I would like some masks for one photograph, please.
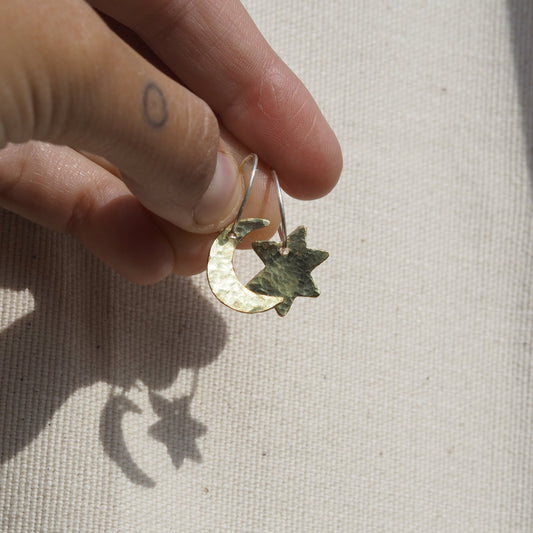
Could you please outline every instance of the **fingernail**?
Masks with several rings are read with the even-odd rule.
[[[238,168],[231,156],[222,152],[218,152],[217,161],[215,172],[211,182],[208,188],[194,210],[194,220],[198,225],[207,226],[215,226],[219,227],[228,222],[231,217],[234,213],[240,200],[242,192],[242,185],[238,178]]]

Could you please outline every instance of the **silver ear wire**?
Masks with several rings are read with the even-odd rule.
[[[238,168],[239,173],[243,172],[244,167],[249,160],[253,160],[252,170],[250,175],[250,179],[243,200],[231,229],[230,234],[235,235],[234,231],[237,225],[240,221],[246,205],[248,201],[258,167],[258,157],[255,153],[251,153],[242,160]],[[271,169],[272,178],[275,184],[278,198],[281,218],[281,223],[278,230],[282,243],[283,249],[287,248],[287,236],[285,212],[281,188],[277,174],[275,170]]]
[[[255,177],[258,165],[258,157],[255,153],[251,153],[242,160],[238,168],[239,173],[242,173],[244,167],[247,162],[251,159],[253,159],[253,165],[251,174],[247,189],[241,205],[231,229],[230,233],[234,235],[235,233],[234,231],[237,224],[239,223],[248,200]]]
[[[283,249],[287,248],[287,238],[286,221],[284,205],[283,200],[282,193],[277,174],[275,170],[271,169],[273,180],[276,186],[279,203],[280,212],[281,216],[281,223],[278,231],[282,242]]]

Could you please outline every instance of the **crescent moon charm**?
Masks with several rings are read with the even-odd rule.
[[[251,231],[270,225],[268,220],[255,218],[241,220],[236,224],[231,224],[220,234],[211,247],[207,268],[207,275],[210,288],[217,299],[230,308],[245,313],[257,313],[266,311],[283,302],[284,297],[259,294],[245,287],[238,279],[233,264],[233,257],[238,243]]]

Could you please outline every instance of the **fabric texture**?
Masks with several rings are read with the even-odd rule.
[[[284,319],[273,311],[253,317],[230,311],[213,299],[204,275],[188,279],[173,277],[152,287],[136,287],[118,277],[67,236],[54,234],[7,212],[0,212],[0,532],[32,532],[204,532],[529,532],[533,530],[533,444],[532,304],[533,230],[533,5],[525,0],[462,1],[246,0],[246,6],[272,45],[309,87],[342,142],[345,164],[341,182],[331,195],[312,204],[286,199],[289,232],[301,223],[308,227],[308,245],[330,251],[330,258],[312,273],[323,294],[317,299],[298,298]],[[243,251],[238,258],[241,277],[257,272],[257,261]]]

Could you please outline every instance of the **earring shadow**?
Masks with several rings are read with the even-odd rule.
[[[112,390],[127,391],[139,381],[147,388],[152,400],[157,397],[156,391],[168,388],[183,369],[200,369],[215,360],[224,347],[227,336],[226,324],[210,302],[205,299],[189,280],[175,276],[153,286],[136,286],[118,277],[71,238],[48,231],[6,211],[0,210],[0,288],[15,292],[26,291],[34,300],[33,311],[17,319],[0,332],[0,375],[4,376],[0,394],[0,463],[7,461],[35,439],[67,399],[79,389],[100,382],[108,383]],[[125,445],[121,427],[122,418],[127,411],[137,412],[138,407],[123,395],[108,398],[101,414],[99,435],[103,450],[133,483],[151,487],[154,482],[136,466]],[[190,457],[190,452],[159,427],[152,430],[153,436],[167,442],[167,448],[175,465],[180,466],[179,457]],[[190,446],[190,442],[183,441],[183,446]]]

